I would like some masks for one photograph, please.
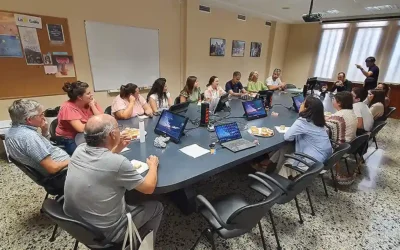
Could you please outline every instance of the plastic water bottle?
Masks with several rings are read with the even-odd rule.
[[[325,97],[323,101],[324,111],[326,112],[335,113],[336,111],[333,106],[331,97],[331,93],[330,92],[326,92]]]
[[[145,120],[141,119],[139,121],[139,129],[140,139],[140,143],[144,143],[145,141],[145,130],[144,121]]]

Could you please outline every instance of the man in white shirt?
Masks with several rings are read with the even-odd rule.
[[[281,71],[280,69],[276,69],[273,71],[273,75],[267,78],[266,80],[266,84],[269,90],[281,90],[285,89],[286,85],[286,84],[281,81],[280,77],[281,73]]]
[[[374,123],[374,119],[373,116],[368,107],[362,100],[366,99],[365,98],[365,92],[364,88],[356,87],[352,89],[353,101],[353,109],[355,114],[356,114],[358,122],[357,125],[357,129],[359,129],[364,130],[368,132],[371,131]]]

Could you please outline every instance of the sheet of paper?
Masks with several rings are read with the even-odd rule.
[[[146,115],[141,115],[137,117],[141,119],[145,119],[150,118]]]
[[[130,149],[126,147],[119,153],[122,153],[130,150]]]
[[[196,144],[193,144],[191,145],[180,149],[180,151],[194,158],[196,158],[208,153],[210,151]]]
[[[138,164],[142,165],[140,167],[136,169],[137,172],[141,174],[149,169],[148,165],[146,164],[148,163],[140,162],[142,161],[132,160],[131,162],[134,168],[137,164]]]
[[[56,74],[58,71],[57,66],[50,65],[46,65],[44,66],[45,74]]]
[[[280,126],[275,126],[275,129],[280,133],[286,133],[289,129],[291,127],[285,127],[285,129],[283,130],[280,129]]]

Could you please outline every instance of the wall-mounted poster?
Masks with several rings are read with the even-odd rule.
[[[12,13],[0,12],[0,57],[15,57],[22,58],[23,56],[22,52],[20,39],[14,17]]]
[[[244,57],[245,45],[245,41],[233,40],[232,45],[232,57]]]
[[[51,53],[46,53],[48,54],[43,54],[43,57],[44,65],[53,65],[52,60],[52,58]]]
[[[251,42],[250,57],[260,57],[261,53],[262,43],[256,42]]]
[[[225,39],[215,38],[211,38],[210,41],[210,56],[225,56],[225,51],[226,41]]]
[[[37,31],[35,28],[22,27],[18,27],[21,38],[21,41],[23,48],[27,64],[30,65],[43,65],[43,59],[42,55],[38,38]]]
[[[53,64],[57,66],[57,70],[56,77],[62,78],[67,77],[75,77],[75,70],[73,58],[72,56],[57,56],[53,55],[52,58]]]
[[[40,17],[31,16],[19,14],[14,14],[16,25],[19,26],[35,28],[42,29],[42,22]]]
[[[64,34],[63,32],[63,28],[61,24],[47,24],[47,29],[50,42],[56,44],[61,44],[65,42]]]

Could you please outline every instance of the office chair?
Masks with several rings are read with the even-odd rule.
[[[284,204],[294,199],[295,201],[299,217],[300,225],[304,222],[301,215],[300,208],[298,203],[297,196],[300,193],[305,189],[307,194],[310,206],[312,212],[311,215],[315,216],[315,214],[310,195],[308,187],[312,185],[312,182],[324,168],[324,164],[319,162],[310,163],[301,158],[300,157],[286,154],[285,157],[301,162],[309,168],[306,171],[297,176],[292,180],[287,179],[275,173],[267,175],[265,173],[257,172],[256,171],[256,175],[260,177],[266,181],[274,186],[278,187],[283,193],[277,201],[276,204]],[[269,191],[262,185],[258,182],[253,182],[250,186],[252,189],[260,193],[265,196],[269,195]],[[290,165],[286,166],[289,167],[295,170],[297,170]]]
[[[350,172],[348,163],[347,159],[352,155],[353,155],[357,164],[358,170],[361,175],[361,170],[360,165],[358,161],[357,154],[359,154],[361,158],[361,162],[364,162],[363,155],[366,149],[367,143],[370,137],[370,135],[368,134],[365,134],[358,136],[355,138],[349,143],[351,147],[349,151],[342,157],[344,160],[346,165],[347,171],[350,176]]]
[[[56,128],[58,124],[58,119],[54,119],[51,123],[49,127],[50,138],[49,139],[50,141],[53,145],[61,148],[64,149],[64,145],[62,144],[63,138],[64,137],[58,136],[56,134]]]
[[[177,97],[176,97],[174,101],[174,105],[181,103],[180,102],[180,96],[179,96]]]
[[[220,197],[210,203],[204,196],[200,195],[197,196],[197,200],[202,206],[199,211],[207,221],[211,227],[203,231],[191,249],[194,250],[203,235],[209,239],[213,250],[217,249],[215,245],[214,234],[217,233],[221,238],[226,239],[237,237],[249,232],[258,224],[259,229],[260,231],[263,249],[266,250],[266,246],[262,227],[260,221],[266,213],[269,213],[278,247],[278,249],[281,249],[273,219],[270,209],[281,195],[280,190],[274,189],[267,183],[259,177],[252,174],[247,175],[251,178],[266,190],[268,194],[264,200],[255,204],[249,204],[241,195],[235,194],[231,194]]]
[[[374,126],[370,133],[368,143],[371,139],[375,143],[376,149],[378,149],[378,145],[376,139],[377,134],[378,134],[383,127],[388,123],[383,121],[382,121],[378,121],[374,123]]]
[[[384,116],[384,121],[385,121],[389,118],[390,118],[391,115],[396,111],[396,107],[388,107],[387,112]]]
[[[350,144],[346,143],[342,143],[344,144],[337,144],[332,155],[324,162],[324,167],[320,174],[319,174],[321,178],[323,185],[326,197],[328,197],[328,194],[325,181],[323,176],[325,172],[330,170],[332,179],[334,184],[334,189],[337,193],[338,189],[337,188],[336,179],[333,170],[333,168],[351,148]],[[301,153],[294,153],[294,155],[306,158],[315,162],[317,162],[317,160],[305,154]],[[292,168],[301,173],[305,173],[307,171],[306,170],[293,166]]]
[[[110,115],[111,115],[111,106],[109,106],[105,109],[104,113]]]
[[[55,236],[58,226],[63,229],[71,235],[75,240],[74,250],[78,249],[78,244],[81,243],[90,249],[122,249],[122,242],[118,243],[111,241],[121,230],[127,226],[127,217],[125,216],[107,239],[102,232],[98,229],[91,225],[85,222],[76,220],[70,217],[64,213],[63,208],[62,198],[58,200],[46,199],[43,203],[42,207],[43,213],[51,219],[56,225],[53,231],[52,239],[54,240]],[[131,212],[133,218],[135,216],[143,210],[143,207],[139,206]]]

